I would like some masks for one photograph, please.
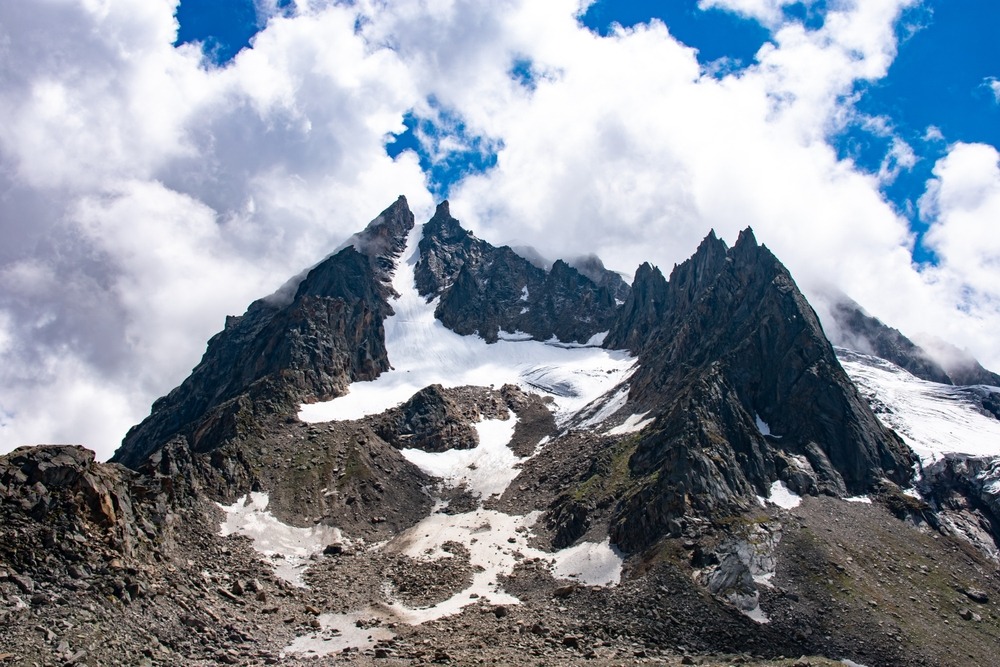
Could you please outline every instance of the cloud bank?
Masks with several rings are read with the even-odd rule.
[[[452,212],[491,242],[526,241],[550,258],[598,253],[610,267],[629,273],[644,259],[668,269],[689,255],[711,227],[730,242],[747,225],[783,260],[811,296],[834,283],[877,316],[907,333],[926,332],[968,348],[988,366],[1000,368],[994,333],[1000,324],[1000,250],[993,227],[1000,208],[1000,170],[993,146],[955,143],[936,165],[919,209],[938,265],[914,265],[910,224],[884,199],[879,186],[919,159],[905,142],[897,141],[877,174],[838,157],[829,139],[848,124],[863,121],[854,109],[859,84],[884,77],[897,49],[895,25],[912,0],[872,0],[831,3],[820,28],[808,28],[785,14],[781,0],[704,0],[701,6],[732,11],[766,25],[773,33],[750,67],[724,75],[702,70],[693,49],[673,39],[668,26],[656,21],[600,37],[580,24],[586,5],[576,0],[478,2],[462,0],[339,3],[301,0],[289,12],[264,1],[269,18],[251,46],[224,67],[209,66],[195,44],[176,48],[175,0],[44,0],[0,5],[0,339],[0,451],[34,442],[80,442],[109,457],[126,430],[197,364],[207,339],[233,314],[325,255],[402,193],[421,219],[435,203],[416,155],[410,150],[390,159],[384,146],[408,118],[461,120],[464,135],[426,137],[430,157],[441,162],[475,144],[497,151],[495,167],[457,176],[451,187]]]

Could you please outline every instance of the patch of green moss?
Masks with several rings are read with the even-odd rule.
[[[338,486],[342,486],[349,482],[356,482],[362,480],[368,481],[374,478],[369,467],[364,461],[361,454],[356,445],[350,444],[345,457],[344,470],[344,474],[339,481]]]
[[[578,501],[589,500],[597,501],[609,497],[620,497],[625,494],[634,483],[629,466],[629,462],[638,445],[639,437],[633,436],[619,441],[600,454],[596,462],[596,472],[576,486],[572,493],[573,498]]]

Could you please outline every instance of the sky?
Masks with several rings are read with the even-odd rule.
[[[712,229],[731,244],[747,225],[785,263],[822,316],[837,289],[907,336],[948,340],[1000,371],[1000,123],[1000,5],[988,0],[545,0],[353,0],[39,0],[0,4],[0,451],[41,442],[84,444],[106,459],[156,400],[184,380],[226,319],[325,256],[403,193],[420,221],[446,196],[461,222],[494,244],[530,245],[550,259],[598,253],[609,267],[629,275],[647,259],[667,273]]]

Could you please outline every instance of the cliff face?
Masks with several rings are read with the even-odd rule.
[[[506,246],[497,248],[467,232],[451,214],[445,201],[425,227],[420,246],[420,259],[415,269],[417,289],[426,298],[441,297],[435,314],[445,326],[463,335],[477,334],[494,343],[502,332],[523,332],[538,340],[549,340],[554,336],[563,342],[585,343],[595,335],[608,330],[617,309],[616,297],[627,293],[628,288],[618,276],[592,259],[584,264],[589,277],[560,259],[548,271],[538,268]]]
[[[178,434],[185,436],[195,451],[209,451],[227,439],[253,430],[254,416],[289,413],[300,400],[322,400],[341,395],[351,381],[371,380],[390,367],[385,347],[383,321],[393,312],[388,300],[394,295],[390,282],[392,266],[402,252],[415,220],[402,197],[380,215],[348,245],[310,270],[298,284],[289,284],[282,294],[253,302],[243,316],[227,318],[226,328],[210,340],[205,354],[190,376],[178,387],[153,404],[150,416],[129,431],[113,460],[132,467],[138,466],[148,455]]]
[[[880,424],[841,368],[814,312],[782,264],[746,230],[732,249],[710,234],[692,258],[675,268],[667,282],[653,267],[639,267],[631,294],[605,345],[625,344],[639,356],[639,368],[631,380],[630,399],[659,415],[630,455],[629,470],[636,487],[616,512],[611,538],[627,549],[640,548],[677,529],[679,520],[688,513],[722,514],[748,508],[756,495],[767,496],[771,482],[780,479],[798,493],[858,494],[867,491],[885,476],[902,484],[910,478],[910,454],[898,437]]]
[[[914,342],[899,331],[866,313],[860,305],[844,295],[839,298],[830,311],[838,332],[836,343],[853,350],[873,355],[892,362],[919,378],[943,384],[1000,386],[1000,376],[988,370],[969,354],[942,341],[927,341],[939,350],[941,357],[947,359],[948,363],[939,363],[928,350]]]

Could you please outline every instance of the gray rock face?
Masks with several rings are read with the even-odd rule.
[[[375,418],[375,430],[382,439],[398,448],[415,448],[430,452],[441,452],[453,449],[471,449],[479,444],[478,434],[472,424],[483,419],[506,419],[509,415],[506,403],[500,395],[489,389],[468,387],[460,390],[445,391],[441,385],[434,384],[422,389],[400,406],[392,409]],[[458,401],[451,397],[459,392],[463,393],[465,400]]]
[[[669,302],[667,281],[659,270],[648,263],[643,263],[637,270],[631,289],[605,340],[604,346],[611,349],[626,349],[638,354],[652,344],[649,334],[658,330],[660,323],[666,316]]]
[[[178,387],[154,403],[149,417],[129,431],[113,460],[135,468],[154,450],[177,435],[185,436],[195,451],[209,451],[227,439],[252,431],[255,416],[286,413],[300,400],[325,400],[342,394],[351,381],[373,379],[390,367],[384,343],[384,319],[393,312],[387,300],[394,294],[388,279],[393,263],[405,246],[406,236],[415,222],[404,198],[400,197],[347,246],[312,269],[298,285],[290,302],[264,298],[253,303],[242,317],[228,317],[225,329],[210,340],[205,354],[190,376]]]
[[[95,463],[94,452],[78,446],[42,445],[18,448],[0,459],[0,563],[23,573],[23,578],[14,582],[27,594],[35,589],[33,581],[86,580],[94,573],[103,572],[148,558],[155,545],[163,543],[165,530],[173,517],[167,506],[171,491],[152,480],[142,480],[138,474],[119,465]],[[124,595],[124,583],[115,596]],[[46,604],[48,597],[44,596],[36,602]],[[137,499],[137,490],[144,500]]]
[[[867,354],[871,354],[892,362],[922,379],[943,384],[1000,386],[1000,376],[988,370],[969,354],[941,341],[932,342],[950,362],[946,364],[940,363],[923,347],[864,311],[861,306],[842,294],[839,301],[831,308],[830,313],[834,320],[838,331],[836,344]]]
[[[952,529],[977,546],[996,561],[1000,561],[1000,457],[978,457],[950,454],[924,469],[924,475],[918,486],[923,496]]]
[[[841,368],[815,314],[782,264],[746,230],[732,249],[710,234],[692,258],[675,268],[667,282],[652,267],[640,267],[632,294],[605,345],[628,344],[639,356],[639,368],[633,377],[629,399],[660,414],[640,441],[628,463],[637,490],[623,500],[612,522],[612,540],[629,551],[644,548],[671,531],[671,522],[689,513],[718,516],[747,509],[777,479],[799,480],[810,491],[837,495],[864,493],[884,476],[904,484],[910,479],[910,453],[896,435],[880,424]]]
[[[930,381],[946,384],[953,384],[952,380],[941,366],[932,360],[925,350],[915,344],[897,330],[889,327],[876,318],[869,315],[854,301],[845,296],[842,301],[831,307],[831,313],[839,329],[841,339],[838,343],[866,354],[871,354],[893,362],[918,377]]]
[[[496,342],[501,331],[526,333],[536,340],[547,340],[554,336],[564,342],[586,343],[594,334],[608,330],[616,311],[616,298],[628,290],[619,276],[590,261],[586,265],[587,271],[601,279],[601,285],[563,261],[556,261],[547,273],[505,246],[497,248],[469,233],[450,214],[447,202],[443,202],[425,227],[420,246],[420,259],[415,269],[417,287],[420,294],[428,298],[441,297],[435,315],[446,326],[462,335],[477,334],[489,342]]]

